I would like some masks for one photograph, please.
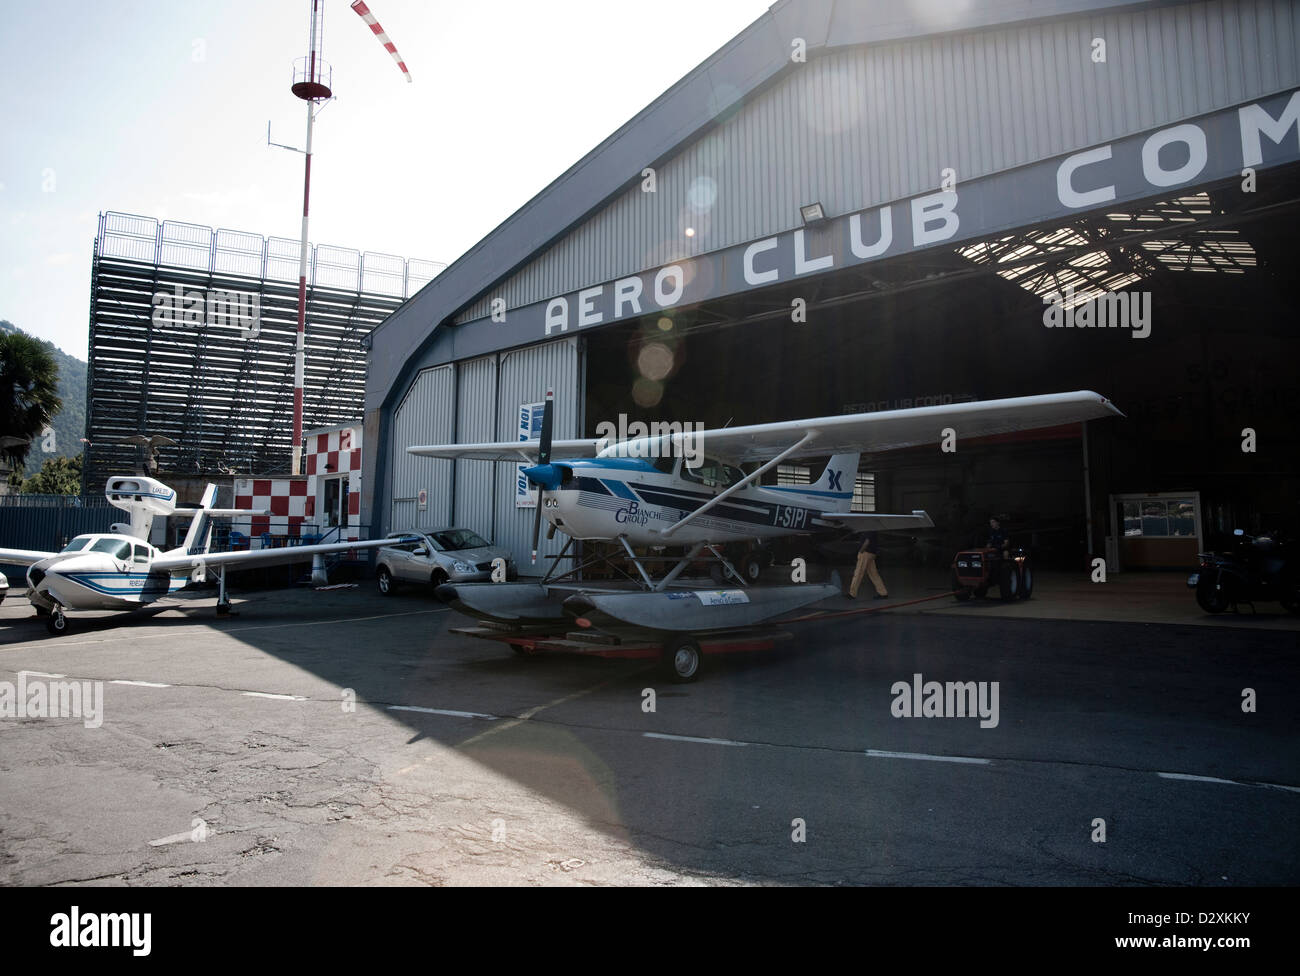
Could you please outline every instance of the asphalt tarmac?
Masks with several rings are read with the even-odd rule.
[[[416,589],[384,600],[365,583],[359,589],[269,591],[236,599],[237,616],[216,618],[211,601],[127,622],[76,618],[68,634],[51,638],[19,595],[0,605],[0,695],[77,680],[92,682],[80,713],[65,717],[0,717],[0,882],[6,885],[449,884],[1293,885],[1300,881],[1299,635],[1279,630],[896,612],[803,624],[774,651],[710,658],[698,683],[671,685],[650,662],[562,656],[515,657],[505,646],[446,633],[468,622]],[[972,682],[970,716],[901,717],[897,711],[954,711],[961,694],[933,696],[928,682]],[[103,708],[89,715],[96,681]]]

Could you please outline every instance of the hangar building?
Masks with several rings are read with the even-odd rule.
[[[598,423],[640,419],[742,424],[963,400],[1091,389],[1110,397],[1128,416],[981,443],[864,456],[861,471],[880,512],[930,511],[936,550],[965,543],[991,513],[1007,513],[1048,565],[1078,566],[1101,553],[1123,566],[1184,566],[1220,532],[1296,522],[1300,469],[1296,427],[1298,334],[1290,301],[1300,165],[1300,9],[1287,0],[1128,3],[1121,0],[931,0],[902,4],[783,0],[595,148],[392,314],[371,336],[366,394],[362,520],[382,531],[452,521],[495,539],[526,565],[532,525],[513,465],[411,457],[407,445],[505,440],[528,435],[531,407],[556,390],[556,437],[596,436]]]

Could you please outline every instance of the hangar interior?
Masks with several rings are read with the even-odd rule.
[[[1106,536],[1123,533],[1121,495],[1196,497],[1202,545],[1237,527],[1294,529],[1300,486],[1300,445],[1293,421],[1300,398],[1295,379],[1297,344],[1288,288],[1293,276],[1286,249],[1296,226],[1300,168],[1290,167],[1270,178],[1271,190],[1243,195],[1237,181],[1059,224],[859,269],[629,322],[587,336],[586,436],[596,436],[596,423],[622,414],[647,423],[667,417],[719,426],[1079,389],[1100,391],[1125,411],[1125,420],[1089,422],[1085,475],[1083,432],[1078,426],[957,446],[951,454],[931,447],[863,458],[861,470],[874,475],[876,510],[890,512],[926,509],[936,521],[916,556],[942,556],[976,541],[989,516],[1003,514],[1045,565],[1080,566],[1087,553],[1107,554]],[[1044,296],[1069,284],[1082,296],[1088,289],[1150,291],[1152,329],[1142,340],[1125,331],[1044,328]],[[1130,504],[1130,541],[1120,566],[1185,566],[1196,550],[1188,545],[1135,544]],[[1267,466],[1241,447],[1246,426],[1270,443]],[[807,301],[807,322],[793,322],[792,301]]]
[[[520,414],[556,390],[556,438],[597,436],[597,424],[620,419],[733,425],[1091,388],[1111,399],[1127,416],[1070,427],[864,457],[872,506],[883,513],[927,509],[937,526],[896,543],[915,559],[944,561],[997,513],[1045,565],[1078,568],[1103,555],[1111,568],[1182,568],[1231,529],[1300,531],[1300,453],[1294,428],[1297,335],[1288,300],[1300,157],[1300,15],[1281,0],[1128,3],[1117,0],[1017,0],[991,8],[941,0],[901,14],[828,0],[783,0],[530,201],[373,332],[366,392],[367,460],[362,519],[389,530],[450,521],[476,529],[527,562],[534,513],[522,505],[516,465],[410,457],[406,446],[512,440],[529,436]],[[1082,305],[1120,293],[1147,305],[1149,330],[1045,328],[1047,302]],[[945,207],[961,216],[941,231]]]

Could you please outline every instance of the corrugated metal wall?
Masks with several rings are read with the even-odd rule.
[[[642,193],[639,179],[627,192],[468,309],[458,322],[487,316],[491,299],[500,296],[512,308],[689,256],[764,237],[799,225],[798,206],[818,200],[835,216],[934,189],[944,168],[953,167],[960,182],[1171,123],[1300,84],[1300,8],[1291,0],[1214,0],[857,48],[815,58],[739,109],[731,118],[658,168],[656,193]],[[1092,63],[1092,38],[1106,40],[1106,63]]]
[[[449,365],[423,371],[417,377],[406,397],[395,412],[391,445],[392,479],[390,531],[447,524],[451,519],[451,489],[452,461],[411,456],[405,452],[408,445],[454,443],[455,376],[453,367]],[[428,490],[428,505],[425,511],[418,511],[417,497],[420,489]]]
[[[553,390],[555,395],[554,436],[558,440],[578,437],[584,394],[579,339],[574,337],[502,353],[499,368],[499,390],[496,402],[496,440],[514,440],[518,435],[517,411],[521,404],[543,401],[547,390]],[[530,566],[534,509],[516,508],[515,478],[517,469],[513,464],[497,463],[495,477],[495,509],[494,542],[511,550],[523,575],[538,575],[551,563],[540,561],[536,568]],[[566,537],[558,533],[552,542],[546,542],[544,522],[539,553],[558,553]]]
[[[496,440],[496,387],[497,365],[495,355],[458,363],[458,382],[457,443],[482,443]],[[493,505],[494,461],[456,460],[454,519],[457,525],[469,528],[490,540],[493,535]]]
[[[499,354],[470,360],[421,372],[395,413],[390,454],[393,460],[390,531],[451,522],[469,528],[512,551],[523,575],[542,571],[542,563],[535,572],[529,564],[534,510],[515,508],[515,466],[511,464],[457,459],[453,484],[451,460],[412,457],[405,449],[414,444],[485,442],[516,439],[518,407],[543,400],[548,389],[555,391],[554,438],[563,439],[579,437],[584,391],[579,336]],[[427,512],[417,512],[416,495],[422,487],[430,492]],[[552,544],[542,540],[541,552],[558,553],[565,537],[559,535]],[[455,495],[455,512],[452,516],[452,491]]]

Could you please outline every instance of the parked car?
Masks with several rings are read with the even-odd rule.
[[[2,573],[0,573],[0,603],[3,603],[4,598],[8,595],[9,587],[7,577]]]
[[[389,595],[402,583],[430,583],[435,586],[448,582],[487,581],[491,579],[493,561],[498,558],[505,559],[507,579],[516,579],[516,566],[510,553],[501,547],[493,546],[468,528],[442,527],[430,529],[398,531],[389,534],[395,544],[378,549],[376,565],[378,588],[382,594]]]

